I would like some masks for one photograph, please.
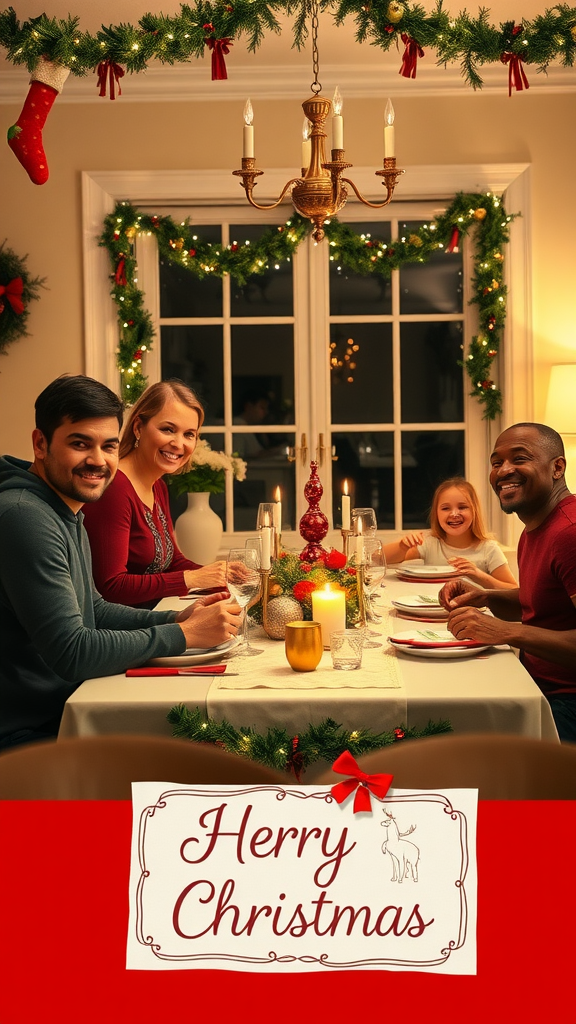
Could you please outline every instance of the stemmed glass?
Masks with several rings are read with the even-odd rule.
[[[254,656],[263,653],[262,649],[256,649],[250,645],[247,632],[248,622],[248,603],[258,594],[260,587],[260,576],[259,572],[260,558],[257,549],[251,548],[238,548],[230,550],[226,566],[226,582],[228,590],[243,610],[242,646],[237,655],[244,656]]]
[[[366,536],[375,535],[377,530],[377,522],[376,513],[373,508],[362,508],[358,507],[353,509],[351,515],[351,527],[353,535],[358,533],[358,522],[362,523],[361,533]]]
[[[382,544],[375,536],[364,537],[363,545],[364,582],[368,596],[369,620],[375,623],[382,622],[382,617],[376,614],[372,607],[373,595],[386,575],[387,567],[386,558]],[[379,635],[377,631],[369,630],[370,635]]]

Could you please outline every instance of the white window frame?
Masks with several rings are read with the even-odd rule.
[[[483,420],[479,404],[472,402],[468,421],[466,458],[469,476],[477,483],[490,527],[505,544],[514,546],[520,531],[514,517],[504,517],[488,487],[486,455],[502,425],[531,419],[533,414],[531,283],[530,164],[505,164],[426,166],[408,168],[402,183],[402,200],[434,200],[439,211],[445,207],[457,191],[505,194],[506,211],[522,215],[511,224],[509,253],[506,263],[506,282],[509,288],[508,313],[505,342],[497,371],[504,391],[504,414],[491,424]],[[110,268],[106,251],[97,244],[105,219],[119,200],[126,199],[137,205],[147,203],[189,206],[218,205],[249,207],[229,170],[201,171],[87,171],[82,173],[82,193],[85,317],[85,371],[117,391],[119,378],[115,355],[118,344],[116,309],[110,295]],[[292,174],[292,169],[272,169],[259,180],[259,202],[271,201]],[[366,198],[380,199],[372,168],[354,168],[354,179]],[[149,294],[146,299],[153,316],[158,297]]]

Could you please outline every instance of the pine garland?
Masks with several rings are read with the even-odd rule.
[[[174,726],[172,736],[217,745],[227,751],[280,771],[293,772],[298,779],[301,773],[313,763],[322,760],[330,764],[345,750],[349,750],[355,758],[405,739],[416,739],[453,731],[450,722],[446,720],[431,722],[423,729],[407,728],[402,725],[393,730],[375,733],[368,729],[348,730],[328,717],[317,725],[310,725],[306,731],[295,736],[290,735],[285,728],[270,727],[264,735],[249,727],[236,728],[226,721],[218,722],[204,714],[198,706],[192,710],[181,704],[172,708],[166,718]]]
[[[509,239],[509,225],[515,216],[507,215],[500,199],[490,193],[459,193],[444,213],[415,232],[389,243],[364,235],[358,235],[348,226],[334,218],[324,226],[331,260],[356,273],[390,278],[392,271],[408,263],[425,263],[436,251],[449,249],[456,230],[464,237],[475,227],[474,246],[473,302],[478,306],[479,333],[474,336],[463,364],[472,384],[471,394],[484,405],[484,419],[493,420],[502,408],[502,393],[492,378],[493,361],[498,351],[506,316],[506,288],[503,283],[504,248]],[[233,241],[227,246],[204,242],[186,220],[178,224],[171,217],[143,214],[127,202],[120,202],[107,218],[100,243],[108,251],[112,269],[112,296],[117,306],[120,335],[117,359],[122,378],[122,398],[133,403],[146,387],[147,379],[142,372],[142,355],[153,344],[154,332],[151,317],[144,305],[144,294],[137,286],[134,241],[139,231],[155,235],[161,258],[186,270],[199,278],[229,274],[242,284],[252,275],[262,274],[275,265],[291,259],[299,244],[312,231],[310,222],[294,213],[285,224],[266,230],[258,241],[240,243]]]
[[[270,579],[270,596],[274,597],[280,594],[291,597],[298,601],[302,608],[305,620],[312,621],[312,592],[328,585],[333,589],[344,591],[345,597],[347,625],[351,625],[358,620],[358,592],[356,574],[356,569],[348,563],[345,555],[333,549],[324,559],[311,563],[301,561],[298,554],[282,551],[273,564]],[[262,620],[262,607],[260,602],[248,609],[250,616],[259,624]]]
[[[31,277],[26,265],[27,256],[20,257],[3,242],[0,246],[0,354],[4,352],[8,345],[19,338],[29,334],[26,328],[29,314],[28,306],[31,301],[39,299],[39,288],[44,286],[45,278]],[[11,302],[9,297],[12,291],[9,286],[18,280],[22,281],[22,290],[18,284],[16,293]],[[21,312],[19,300],[24,307]]]
[[[7,59],[16,65],[26,65],[31,72],[42,55],[69,68],[74,75],[81,76],[95,69],[101,61],[110,61],[135,74],[145,71],[153,59],[168,64],[186,62],[206,54],[207,39],[225,39],[233,43],[245,35],[250,52],[258,48],[267,32],[280,32],[277,14],[295,15],[293,31],[295,45],[301,47],[307,39],[312,0],[233,0],[229,2],[196,0],[180,6],[180,14],[171,17],[146,12],[136,25],[126,24],[103,26],[95,35],[79,30],[79,16],[61,20],[44,15],[20,23],[12,7],[0,12],[0,46],[5,47]],[[402,0],[320,0],[321,9],[332,13],[338,26],[348,18],[355,20],[357,42],[368,42],[387,52],[393,45],[402,47],[407,40],[422,48],[434,49],[438,65],[460,64],[464,80],[476,90],[483,85],[479,69],[484,65],[510,61],[507,55],[544,73],[554,60],[567,68],[573,66],[576,55],[576,8],[560,3],[529,21],[491,23],[488,9],[480,8],[476,17],[465,12],[448,13],[441,0],[430,14],[418,3]]]

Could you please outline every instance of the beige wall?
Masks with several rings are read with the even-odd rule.
[[[0,147],[0,237],[21,254],[28,253],[30,273],[46,276],[48,289],[32,307],[29,337],[14,343],[0,362],[0,451],[28,457],[34,398],[45,385],[61,372],[83,372],[83,335],[80,175],[81,170],[237,168],[240,154],[240,103],[203,103],[133,104],[119,100],[88,104],[55,104],[44,134],[51,176],[46,186],[33,186],[7,146]],[[402,165],[527,162],[532,163],[533,308],[536,418],[543,417],[550,364],[576,361],[576,207],[573,190],[576,149],[576,96],[525,93],[508,99],[504,90],[502,96],[465,94],[460,97],[396,99],[397,151]],[[258,101],[258,162],[261,167],[297,165],[302,114],[296,101],[277,104]],[[358,165],[381,165],[381,103],[349,100],[346,107],[346,144],[348,157]],[[5,128],[17,118],[19,110],[3,105],[2,115]]]

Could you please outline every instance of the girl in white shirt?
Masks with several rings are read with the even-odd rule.
[[[484,587],[496,589],[512,589],[518,586],[509,568],[505,555],[496,541],[489,538],[485,530],[478,497],[473,486],[460,476],[444,481],[434,493],[430,515],[430,531],[409,533],[398,541],[384,546],[387,562],[394,563],[422,557],[425,564],[434,565],[450,564],[459,572],[478,582]]]

